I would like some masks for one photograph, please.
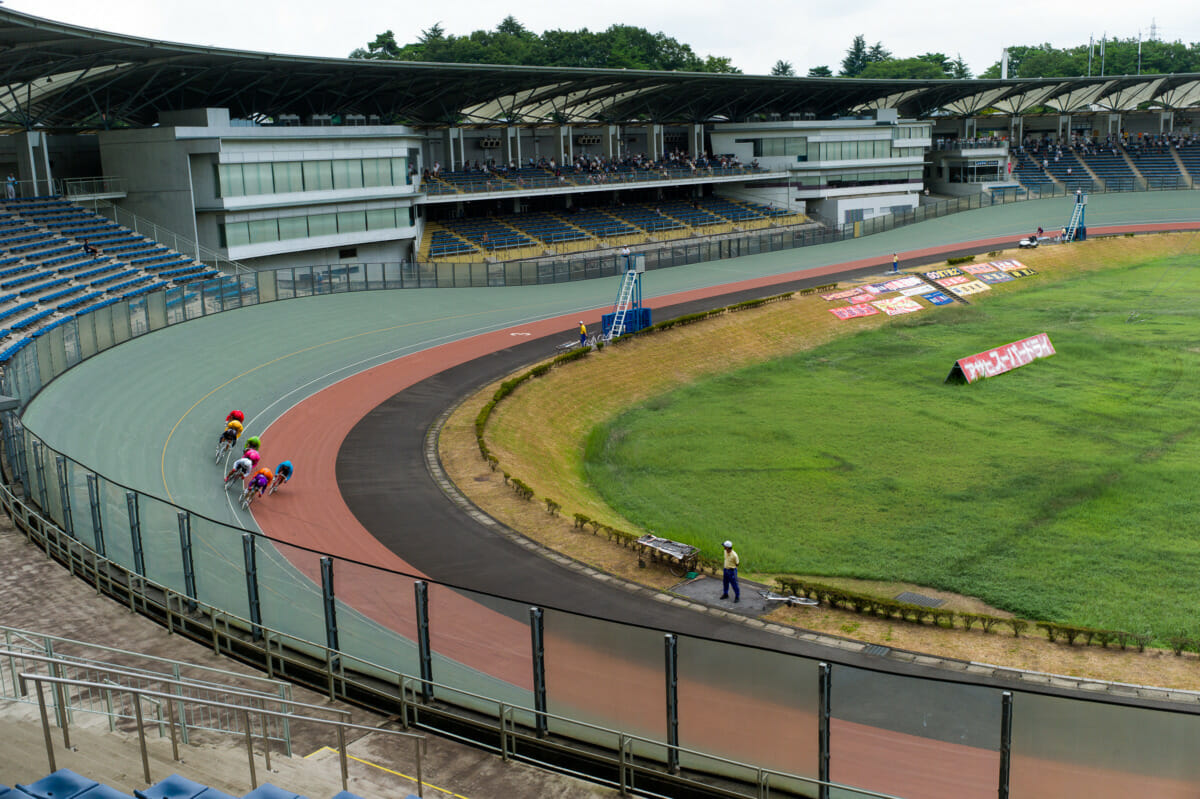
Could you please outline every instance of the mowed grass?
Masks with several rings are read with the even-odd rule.
[[[716,556],[721,539],[732,537],[749,571],[904,581],[974,596],[1022,616],[1167,636],[1200,629],[1200,422],[1200,275],[1195,254],[1164,255],[1137,263],[1129,244],[1115,243],[1117,265],[1029,285],[1006,284],[1003,296],[982,298],[971,305],[933,309],[780,358],[697,381],[643,401],[588,433],[580,474],[603,500],[637,527],[696,545]],[[944,379],[956,359],[1041,332],[1048,333],[1058,355],[975,385],[945,385]],[[697,344],[719,361],[724,340],[718,333]],[[667,362],[647,365],[646,371],[670,370]],[[1105,249],[1075,251],[1104,258]]]

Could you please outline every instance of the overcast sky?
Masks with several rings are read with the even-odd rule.
[[[995,5],[924,0],[860,0],[848,4],[791,0],[758,0],[750,3],[727,0],[692,0],[688,3],[613,0],[576,4],[559,0],[520,0],[509,5],[471,0],[444,3],[377,0],[2,0],[8,8],[53,20],[135,36],[182,43],[315,56],[344,57],[390,28],[401,45],[416,40],[422,30],[440,22],[447,33],[462,35],[478,29],[493,29],[509,12],[534,33],[554,29],[599,31],[616,24],[639,26],[691,45],[698,55],[725,56],[746,74],[766,74],[778,58],[791,62],[800,76],[816,65],[827,65],[836,73],[855,35],[864,34],[868,45],[880,42],[898,58],[931,52],[960,54],[976,75],[999,59],[1004,46],[1048,43],[1059,48],[1088,42],[1089,36],[1149,37],[1152,23],[1164,41],[1200,42],[1200,3],[1166,0],[1148,4],[1095,0],[1083,4],[1020,0]]]

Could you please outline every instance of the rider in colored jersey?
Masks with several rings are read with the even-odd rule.
[[[262,467],[253,473],[250,485],[257,488],[259,497],[263,496],[266,490],[274,478],[272,470],[268,467]]]
[[[260,449],[261,442],[259,436],[252,436],[245,440],[245,448],[254,449]]]
[[[243,457],[251,461],[252,464],[257,465],[260,459],[260,455],[258,451],[248,447],[243,453]]]
[[[275,485],[279,486],[289,481],[293,474],[293,466],[290,460],[285,460],[276,467],[275,474]]]
[[[227,423],[236,420],[240,424],[244,424],[245,418],[243,413],[239,410],[232,410],[225,419]]]
[[[233,463],[233,467],[227,474],[224,481],[227,486],[234,479],[244,480],[250,473],[253,467],[252,463],[246,456],[238,459]]]
[[[236,442],[241,431],[232,426],[228,426],[223,431],[219,438],[219,442],[228,442],[229,446],[232,446]]]

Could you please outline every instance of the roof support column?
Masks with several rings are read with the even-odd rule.
[[[15,135],[18,178],[22,186],[22,194],[35,195],[51,195],[55,193],[53,189],[53,177],[51,172],[48,151],[48,140],[44,132],[37,131],[26,131]]]
[[[1112,137],[1113,141],[1119,141],[1121,132],[1121,115],[1118,113],[1111,113],[1107,115],[1106,136]]]
[[[443,138],[443,154],[445,163],[443,165],[447,171],[453,171],[455,168],[456,160],[459,158],[458,153],[457,141],[461,136],[461,131],[456,128],[448,128],[444,131]]]
[[[1159,121],[1160,133],[1173,133],[1174,112],[1170,110],[1159,112]]]
[[[1057,137],[1058,141],[1069,140],[1071,133],[1071,116],[1068,114],[1063,114],[1058,116],[1058,128]]]
[[[505,128],[505,153],[506,163],[516,163],[520,168],[522,158],[520,140],[520,129],[510,126]]]
[[[559,165],[564,166],[574,162],[573,149],[572,126],[560,126],[558,130],[558,145],[556,153],[558,158]]]
[[[614,159],[619,158],[620,152],[620,130],[619,126],[611,125],[603,127],[602,144],[602,152],[605,157],[609,159]]]
[[[652,124],[647,126],[647,155],[651,161],[657,161],[663,155],[663,126],[659,124]]]
[[[960,139],[965,140],[972,140],[976,138],[976,120],[972,117],[967,116],[961,120],[961,128]]]
[[[689,128],[690,138],[689,151],[689,155],[694,158],[699,156],[705,151],[704,144],[704,124],[692,124]]]
[[[1019,115],[1014,115],[1010,117],[1010,125],[1009,144],[1010,150],[1018,148],[1022,145],[1024,139],[1023,128],[1023,118]]]

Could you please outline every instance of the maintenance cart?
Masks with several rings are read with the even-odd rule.
[[[697,547],[677,542],[650,534],[645,534],[637,540],[639,551],[653,561],[661,562],[674,576],[681,577],[696,570],[699,551]]]

